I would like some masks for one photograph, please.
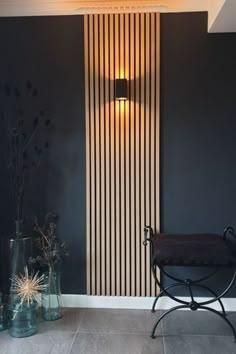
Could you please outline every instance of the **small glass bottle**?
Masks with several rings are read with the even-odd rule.
[[[60,279],[60,272],[49,271],[49,272],[45,274],[44,283],[46,285],[46,289],[44,291],[42,295],[42,308],[43,318],[48,321],[53,321],[58,319],[61,318],[61,307],[60,302],[61,298]]]

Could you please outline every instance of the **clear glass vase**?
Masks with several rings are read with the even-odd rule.
[[[27,266],[29,269],[29,257],[32,256],[33,252],[33,239],[30,237],[24,237],[20,238],[10,239],[10,256],[11,262],[10,267],[11,279],[16,275],[24,274],[25,273],[24,268]]]
[[[0,331],[4,330],[8,328],[9,321],[8,310],[7,304],[4,304],[0,303]]]
[[[10,319],[9,334],[13,337],[21,338],[30,336],[36,333],[37,331],[37,312],[38,306],[37,302],[34,302],[30,304],[26,303],[28,302],[23,302],[23,304],[20,303],[16,301],[14,304],[11,304],[10,309]]]
[[[42,310],[43,318],[48,321],[53,321],[58,319],[61,318],[61,307],[60,302],[61,298],[60,279],[60,273],[58,272],[49,271],[49,272],[45,274],[44,283],[46,285],[46,289],[44,291],[42,295]]]

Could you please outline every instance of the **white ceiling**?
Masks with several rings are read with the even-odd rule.
[[[82,1],[74,0],[0,0],[0,16],[12,16],[47,15],[56,15],[88,13],[94,13],[126,11],[132,10],[133,11],[148,11],[171,12],[196,11],[207,11],[207,0],[134,0],[86,0]]]
[[[102,13],[125,12],[181,12],[204,11],[208,11],[208,24],[209,32],[236,32],[236,0],[145,0],[90,0],[86,0],[82,1],[74,0],[0,0],[0,17],[13,16],[31,16],[64,15],[72,15],[90,13]]]
[[[211,24],[209,24],[209,28],[210,32],[236,32],[236,0],[221,0],[220,8],[217,14]]]

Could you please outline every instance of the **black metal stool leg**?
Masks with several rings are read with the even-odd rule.
[[[228,318],[223,315],[223,314],[216,310],[206,306],[199,306],[199,308],[207,310],[216,314],[219,316],[228,324],[232,331],[233,333],[235,343],[236,341],[236,332],[234,327],[230,321],[229,322]]]
[[[208,287],[204,285],[200,284],[192,284],[192,286],[200,287],[206,290],[212,294],[213,296],[217,297],[217,294],[212,290]],[[218,301],[220,305],[222,310],[222,313],[225,317],[226,315],[225,309],[223,303],[221,299],[216,300]]]
[[[156,298],[155,299],[153,303],[152,309],[151,312],[154,313],[155,313],[155,307],[158,300],[163,294],[170,289],[177,287],[182,287],[186,285],[181,283],[179,284],[178,282],[177,284],[173,284],[167,287],[160,291],[160,292]]]
[[[155,313],[155,307],[158,300],[162,295],[164,292],[165,291],[161,290],[157,297],[155,299],[153,303],[152,309],[151,312],[154,313]]]
[[[187,305],[181,305],[174,307],[170,309],[161,315],[158,319],[154,325],[152,330],[151,337],[152,338],[154,339],[155,337],[155,332],[158,325],[163,318],[172,312],[176,310],[185,308],[189,308],[189,306]]]

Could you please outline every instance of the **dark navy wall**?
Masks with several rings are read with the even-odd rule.
[[[236,131],[236,34],[207,34],[207,13],[186,13],[184,14],[162,14],[161,19],[161,229],[165,232],[211,232],[222,233],[225,225],[236,225]],[[214,283],[218,290],[221,286],[225,275],[221,275]],[[183,273],[183,270],[176,269],[176,273]]]
[[[236,127],[236,34],[207,34],[207,13],[188,13],[184,14],[161,14],[161,229],[165,232],[214,232],[221,233],[226,225],[236,225],[236,139],[235,135]],[[80,15],[69,17],[53,17],[0,19],[0,80],[19,85],[27,79],[31,79],[40,91],[40,100],[55,121],[52,131],[50,155],[42,166],[34,183],[32,197],[28,199],[28,213],[39,214],[55,209],[60,215],[59,234],[67,243],[71,253],[63,269],[63,293],[85,293],[86,286],[85,183],[85,152],[83,20]],[[1,191],[0,210],[2,235],[8,233],[11,227],[10,207],[5,186],[6,181],[1,163]],[[219,290],[229,274],[224,272],[214,283],[215,290]],[[177,268],[175,272],[183,274],[183,270]],[[1,154],[5,147],[1,145]],[[236,288],[229,296],[236,293]]]
[[[48,158],[43,162],[36,174],[31,191],[31,197],[27,198],[26,215],[42,215],[50,210],[57,212],[59,216],[58,234],[66,243],[71,253],[63,267],[62,282],[62,291],[68,293],[84,293],[86,289],[86,267],[85,258],[86,252],[85,239],[85,209],[86,205],[85,194],[85,132],[84,109],[84,63],[83,40],[83,16],[78,16],[64,17],[44,17],[0,19],[0,78],[1,84],[6,81],[11,85],[21,87],[29,78],[39,90],[38,100],[40,106],[44,108],[53,122],[51,130],[51,145]],[[10,233],[12,222],[12,217],[9,213],[9,200],[6,189],[6,184],[1,181],[1,235]],[[31,104],[29,99],[26,104]],[[1,146],[1,150],[5,147]]]

